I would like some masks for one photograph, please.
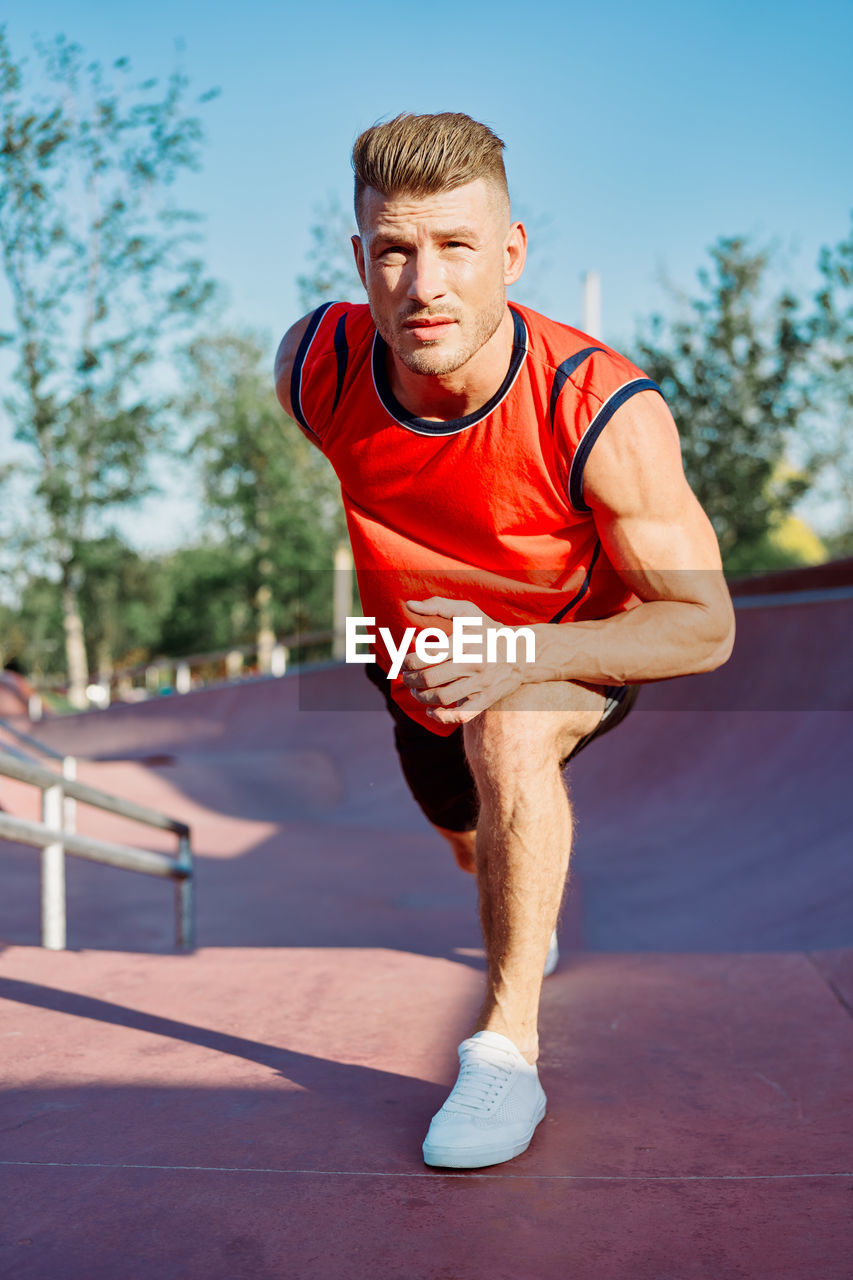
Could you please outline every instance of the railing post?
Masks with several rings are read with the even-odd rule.
[[[41,940],[43,948],[63,951],[66,947],[65,853],[110,865],[175,880],[177,916],[176,929],[178,949],[189,951],[195,947],[194,896],[194,862],[188,826],[128,800],[115,797],[76,781],[76,759],[62,756],[62,776],[22,756],[0,751],[0,774],[34,786],[41,790],[41,823],[14,817],[0,810],[0,837],[33,845],[41,850]],[[78,801],[141,823],[172,831],[179,839],[176,857],[165,853],[83,837],[76,833],[75,806]]]
[[[41,858],[41,908],[42,946],[47,949],[63,951],[66,947],[66,920],[65,855],[64,846],[61,840],[43,848]],[[64,794],[61,782],[46,788],[42,794],[42,821],[48,828],[61,832],[64,828]]]
[[[63,805],[63,818],[62,829],[67,832],[72,833],[76,832],[76,814],[77,802],[73,797],[65,795]],[[74,781],[77,777],[77,761],[75,757],[67,756],[62,758],[62,776],[67,780]]]
[[[194,867],[189,835],[181,835],[179,839],[178,866],[186,871],[186,875],[176,879],[176,942],[179,950],[192,951],[195,946],[195,922]]]

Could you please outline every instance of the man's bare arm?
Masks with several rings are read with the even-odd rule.
[[[604,551],[624,582],[645,602],[636,608],[600,621],[536,625],[536,662],[522,672],[523,682],[566,679],[608,684],[639,682],[713,670],[729,658],[734,640],[734,615],[712,526],[684,477],[677,430],[664,401],[654,392],[639,393],[619,409],[592,449],[584,472],[583,497],[592,510]]]
[[[280,403],[290,417],[296,418],[292,408],[290,393],[292,371],[300,343],[310,322],[312,313],[309,313],[294,324],[283,337],[276,354],[274,371],[276,395]]]
[[[450,660],[432,665],[409,653],[403,664],[403,678],[415,698],[429,708],[429,714],[444,724],[463,724],[525,683],[566,680],[603,685],[637,683],[711,670],[728,660],[734,639],[734,615],[712,526],[683,476],[677,429],[666,406],[655,392],[639,394],[619,409],[589,455],[584,475],[584,500],[592,510],[603,548],[620,577],[644,603],[604,620],[534,625],[536,660],[456,665]],[[413,613],[449,618],[479,612],[470,602],[434,598],[406,604]]]

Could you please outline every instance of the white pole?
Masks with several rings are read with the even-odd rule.
[[[63,806],[63,815],[64,819],[63,830],[72,833],[76,833],[76,799],[65,795]],[[63,758],[62,765],[62,774],[65,779],[72,781],[77,779],[77,761],[75,757],[68,756]]]
[[[239,649],[235,649],[228,652],[225,657],[226,678],[230,680],[234,680],[241,677],[243,666],[243,656]]]
[[[351,615],[353,598],[352,583],[352,557],[349,545],[342,541],[336,548],[334,558],[333,615],[334,638],[333,643],[333,658],[341,662],[345,657],[345,638],[346,618]]]
[[[587,271],[583,277],[583,331],[594,338],[601,339],[602,335],[601,314],[601,278],[599,273],[595,271]]]
[[[41,858],[41,891],[42,947],[53,950],[64,950],[66,945],[65,858],[62,840],[43,847]],[[63,786],[59,784],[45,788],[42,795],[42,820],[44,825],[58,832],[63,830]]]

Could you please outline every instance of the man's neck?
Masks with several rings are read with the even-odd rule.
[[[514,323],[511,310],[507,307],[500,325],[490,339],[459,369],[447,375],[427,375],[414,373],[401,363],[389,348],[387,370],[392,391],[399,402],[413,415],[426,420],[448,421],[475,413],[495,395],[507,375],[511,359],[514,339]]]

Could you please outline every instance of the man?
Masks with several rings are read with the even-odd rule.
[[[355,143],[356,262],[370,305],[327,304],[297,323],[283,338],[275,365],[279,401],[329,458],[340,479],[364,611],[399,641],[409,626],[447,628],[457,616],[481,617],[486,625],[531,626],[536,653],[463,663],[408,656],[395,680],[386,679],[387,659],[368,672],[386,693],[405,775],[420,805],[452,847],[459,864],[477,876],[488,966],[486,998],[471,1036],[459,1047],[460,1078],[426,1134],[424,1159],[437,1167],[480,1167],[510,1159],[527,1148],[546,1107],[536,1068],[540,988],[568,869],[573,819],[560,769],[567,758],[626,712],[639,683],[713,669],[729,657],[734,619],[713,530],[683,476],[677,430],[657,387],[625,359],[589,336],[506,301],[506,288],[522,276],[527,233],[511,216],[500,138],[465,115],[404,116],[366,130]]]

